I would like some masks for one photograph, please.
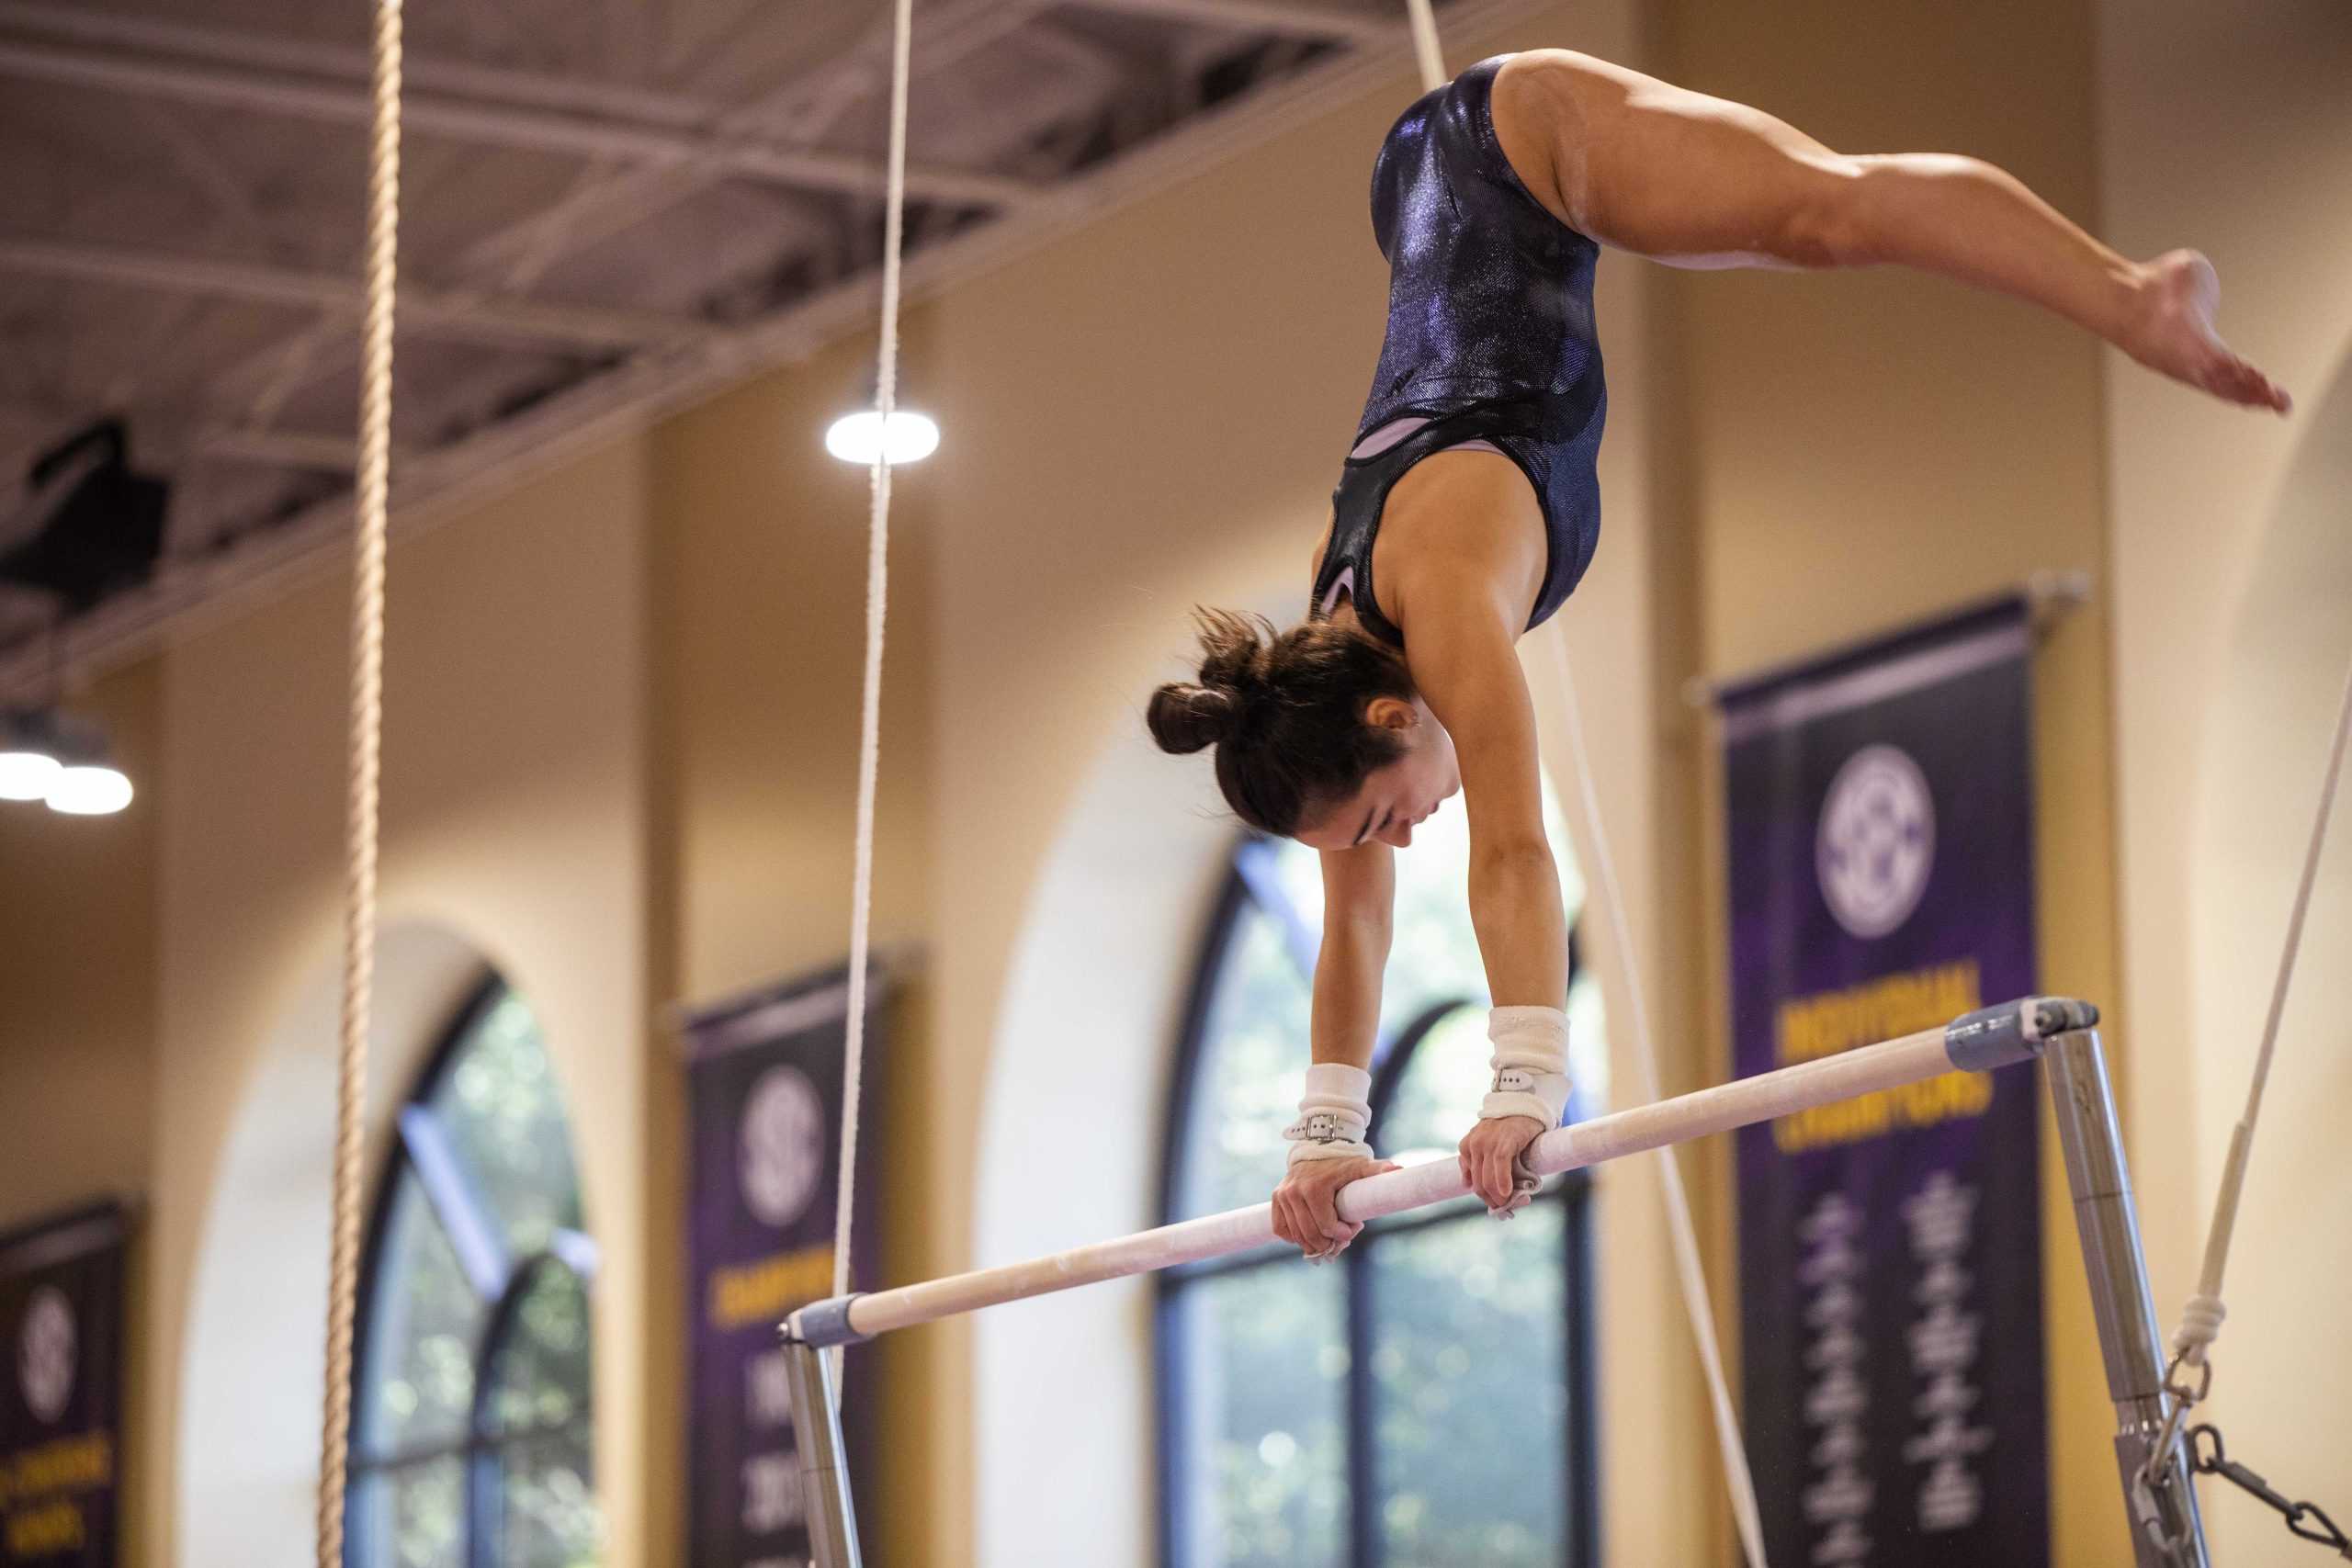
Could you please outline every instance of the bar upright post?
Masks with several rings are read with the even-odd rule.
[[[787,1335],[785,1348],[798,1454],[799,1478],[812,1553],[812,1568],[862,1568],[854,1506],[828,1351]]]
[[[2164,1431],[2171,1400],[2165,1391],[2165,1364],[2106,1064],[2096,1030],[2064,1033],[2047,1043],[2043,1057],[2089,1281],[2105,1371],[2118,1422],[2115,1442],[2137,1568],[2211,1568],[2186,1455],[2177,1438],[2159,1471],[2160,1483],[2147,1485],[2143,1477]]]

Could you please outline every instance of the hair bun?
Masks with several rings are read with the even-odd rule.
[[[1263,658],[1266,649],[1256,637],[1223,636],[1213,641],[1204,634],[1204,654],[1197,679],[1204,686],[1244,699],[1264,685]]]
[[[1180,754],[1194,752],[1229,738],[1238,727],[1242,706],[1233,691],[1185,683],[1169,683],[1156,689],[1148,709],[1148,724],[1156,741],[1166,751]]]
[[[1148,727],[1163,750],[1182,755],[1230,739],[1238,731],[1250,708],[1266,696],[1264,661],[1276,635],[1272,625],[1263,618],[1204,608],[1194,612],[1202,656],[1197,684],[1170,683],[1156,690],[1148,713]]]

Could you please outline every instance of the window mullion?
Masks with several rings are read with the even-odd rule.
[[[479,1194],[474,1181],[436,1112],[425,1104],[413,1103],[402,1109],[399,1120],[399,1133],[412,1167],[470,1286],[484,1302],[495,1302],[503,1294],[512,1278],[512,1262],[495,1221]]]
[[[1372,1363],[1375,1292],[1372,1277],[1373,1255],[1378,1240],[1367,1231],[1345,1252],[1348,1371],[1345,1411],[1351,1562],[1358,1568],[1377,1568],[1385,1559],[1378,1527],[1378,1466],[1374,1382]]]
[[[503,1458],[493,1442],[479,1438],[467,1456],[465,1526],[467,1568],[500,1568],[503,1540]]]
[[[1562,1558],[1567,1568],[1598,1568],[1600,1561],[1598,1470],[1598,1433],[1593,1335],[1589,1182],[1566,1190],[1561,1249],[1564,1276],[1565,1380],[1567,1385],[1565,1421],[1566,1483],[1570,1517]]]
[[[439,1089],[485,1043],[487,1024],[512,997],[492,976],[458,1012],[395,1125],[395,1146],[370,1235],[366,1290],[372,1321],[397,1297],[434,1303],[431,1321],[401,1328],[411,1349],[426,1330],[471,1341],[474,1389],[462,1436],[419,1443],[392,1453],[365,1453],[354,1438],[347,1556],[351,1568],[371,1568],[423,1543],[401,1540],[399,1496],[418,1486],[456,1489],[457,1517],[446,1522],[456,1540],[440,1536],[437,1517],[433,1550],[455,1568],[496,1568],[525,1542],[507,1540],[510,1482],[528,1481],[536,1455],[580,1472],[594,1500],[587,1371],[575,1361],[563,1384],[580,1402],[562,1420],[544,1422],[518,1412],[514,1427],[501,1431],[489,1418],[504,1342],[519,1328],[520,1294],[542,1269],[568,1271],[583,1298],[598,1266],[595,1244],[583,1229],[557,1228],[542,1252],[518,1259],[496,1197],[507,1190],[483,1179],[492,1165],[503,1169],[504,1145],[492,1137],[475,1165],[463,1108],[444,1110]],[[561,1216],[577,1211],[576,1183],[560,1099],[549,1094],[533,1115],[551,1117],[565,1144],[561,1170],[524,1172]],[[508,1017],[499,1025],[493,1087],[546,1055],[533,1021]],[[355,1430],[369,1430],[383,1392],[356,1377],[361,1407]],[[422,1268],[434,1271],[434,1292],[424,1297],[410,1277]],[[536,1385],[550,1373],[517,1371],[514,1386]],[[464,1285],[455,1292],[446,1281],[451,1260]],[[401,1188],[413,1176],[416,1192]],[[480,1307],[462,1306],[468,1293]]]

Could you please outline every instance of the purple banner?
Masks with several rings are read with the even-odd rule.
[[[0,1568],[109,1568],[118,1562],[126,1219],[119,1207],[107,1203],[0,1238]]]
[[[1822,1568],[2044,1568],[2049,1560],[2035,1075],[2015,1069],[1999,1075],[1958,1073],[1743,1130],[1737,1136],[1742,1354],[1747,1438],[1771,1560]],[[1734,1071],[1743,1077],[1942,1024],[1962,1012],[2036,990],[2027,617],[2012,601],[1746,685],[1724,696]]]
[[[693,1568],[807,1568],[809,1547],[778,1324],[791,1309],[831,1293],[847,999],[846,974],[837,971],[812,980],[775,987],[704,1012],[687,1022],[691,1150],[690,1248],[689,1564]],[[872,1170],[886,1153],[873,1129],[888,981],[876,973],[869,987],[862,1103],[864,1122],[853,1255],[861,1288],[870,1283],[875,1235]],[[863,1357],[849,1357],[842,1406],[853,1475],[864,1472]]]

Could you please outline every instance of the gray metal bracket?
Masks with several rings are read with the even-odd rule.
[[[2103,1050],[2096,1031],[2081,1030],[2058,1035],[2044,1047],[2043,1061],[2086,1269],[2108,1385],[2117,1416],[2115,1447],[2137,1568],[2211,1568],[2185,1445],[2176,1440],[2157,1469],[2158,1482],[2151,1486],[2143,1478],[2164,1433],[2171,1399],[2165,1392],[2165,1364]]]
[[[787,1333],[785,1337],[785,1351],[797,1449],[799,1478],[814,1568],[861,1568],[862,1562],[830,1353]]]

